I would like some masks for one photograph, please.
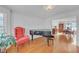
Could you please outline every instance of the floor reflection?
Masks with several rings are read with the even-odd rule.
[[[70,52],[77,52],[76,49],[76,42],[75,44],[74,40],[76,36],[75,35],[73,39],[72,35],[70,39],[70,36],[65,34],[59,33],[55,35],[54,46],[54,52],[67,52],[65,53]]]

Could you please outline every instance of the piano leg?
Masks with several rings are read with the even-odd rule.
[[[32,39],[33,42],[33,35],[31,35]]]
[[[47,41],[48,47],[49,45],[49,40],[50,38],[48,36]]]

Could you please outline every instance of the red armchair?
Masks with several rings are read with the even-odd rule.
[[[25,35],[25,29],[21,27],[16,27],[15,30],[15,34],[16,42],[17,46],[23,45],[28,42],[29,42],[29,36],[27,35]]]

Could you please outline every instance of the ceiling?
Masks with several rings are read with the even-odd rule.
[[[54,15],[59,14],[65,12],[74,11],[75,10],[79,10],[79,6],[77,5],[53,5],[54,8],[50,11],[45,10],[44,6],[46,5],[5,5],[7,6],[3,6],[10,9],[14,12],[20,13],[25,15],[28,16],[41,18],[45,19],[49,17],[51,16],[49,15]]]

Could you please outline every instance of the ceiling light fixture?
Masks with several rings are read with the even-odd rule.
[[[44,10],[51,11],[55,8],[54,7],[53,5],[48,5],[44,7],[46,9]]]

